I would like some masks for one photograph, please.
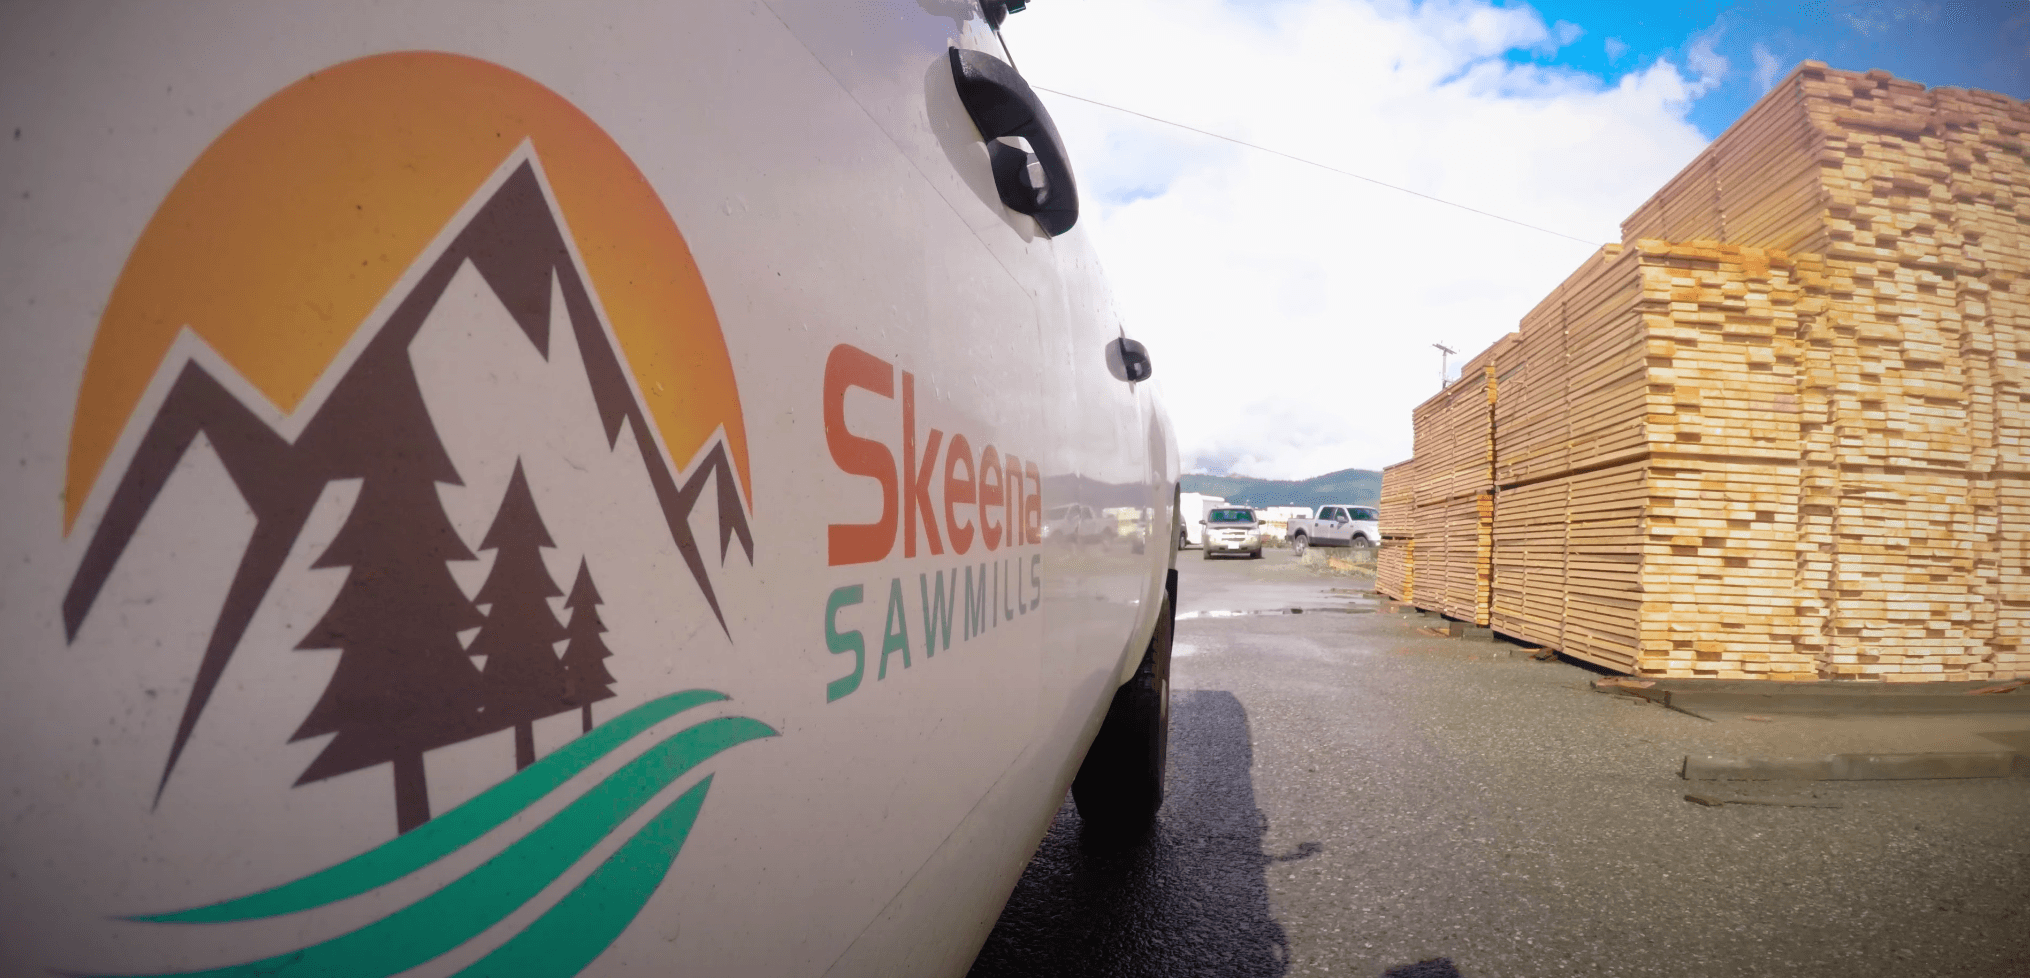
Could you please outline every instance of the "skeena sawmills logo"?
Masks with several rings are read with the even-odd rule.
[[[196,973],[391,975],[435,959],[507,919],[575,867],[583,881],[461,974],[574,975],[617,938],[667,875],[712,782],[709,773],[646,819],[636,817],[713,754],[776,732],[755,719],[719,715],[668,734],[657,725],[727,696],[711,690],[627,689],[613,664],[674,650],[619,647],[609,640],[598,579],[610,563],[631,574],[624,551],[674,548],[718,627],[731,639],[710,572],[737,544],[752,561],[747,448],[731,366],[712,306],[683,239],[643,175],[598,125],[551,90],[497,65],[445,54],[401,53],[346,62],[288,86],[235,122],[184,173],[140,236],[111,294],[85,369],[72,431],[63,521],[83,552],[62,604],[69,641],[84,642],[120,587],[120,566],[149,521],[182,517],[173,478],[203,457],[222,470],[245,503],[244,533],[220,532],[239,553],[221,604],[188,611],[206,640],[152,791],[159,806],[235,658],[295,655],[305,682],[324,684],[286,741],[323,743],[293,784],[387,776],[389,841],[332,866],[240,897],[132,918],[160,924],[211,925],[305,912],[354,897],[439,863],[535,805],[556,813],[456,880],[361,928],[287,953]],[[513,752],[514,773],[446,810],[433,809],[426,752],[484,739]],[[260,646],[251,625],[286,593],[330,595],[297,616],[292,645]],[[537,726],[573,717],[576,737],[538,758]],[[454,519],[446,499],[471,507],[484,486],[491,517]],[[589,854],[626,823],[634,833],[599,862]],[[320,518],[337,525],[309,559],[301,556]],[[668,534],[646,543],[632,511]],[[716,542],[693,533],[694,513],[716,528]],[[485,574],[457,575],[492,553]]]

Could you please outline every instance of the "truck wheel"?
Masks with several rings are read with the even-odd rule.
[[[1093,742],[1072,785],[1073,797],[1082,821],[1085,836],[1102,843],[1132,843],[1150,832],[1162,800],[1167,753],[1169,665],[1174,623],[1174,601],[1167,593],[1154,632],[1142,663],[1131,679],[1117,689],[1100,731]]]
[[[1306,553],[1308,548],[1308,540],[1306,535],[1302,533],[1298,533],[1292,539],[1292,548],[1294,556],[1301,559]]]
[[[1373,545],[1364,535],[1355,534],[1348,543],[1354,557],[1365,557],[1371,552]]]
[[[1190,545],[1188,531],[1180,530],[1177,549],[1181,551],[1189,549]]]

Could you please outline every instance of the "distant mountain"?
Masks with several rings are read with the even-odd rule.
[[[1270,480],[1233,476],[1186,474],[1180,480],[1183,491],[1203,493],[1220,496],[1234,503],[1260,507],[1287,505],[1316,507],[1332,503],[1377,505],[1380,496],[1381,473],[1375,470],[1345,469],[1299,481]]]

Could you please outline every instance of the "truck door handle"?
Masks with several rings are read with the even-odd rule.
[[[954,47],[949,51],[953,75],[959,98],[986,142],[998,192],[1003,203],[1012,210],[1032,216],[1046,233],[1054,237],[1072,229],[1078,218],[1078,192],[1056,128],[1042,103],[1013,66],[984,52]],[[1005,137],[1021,137],[1031,146],[1029,153],[999,140]],[[1030,164],[1039,165],[1044,180],[1039,188],[1032,179]]]

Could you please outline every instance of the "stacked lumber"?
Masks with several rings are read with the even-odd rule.
[[[1497,433],[1496,481],[1506,486],[1569,471],[1571,438],[1566,345],[1567,300],[1575,282],[1584,280],[1590,268],[1613,261],[1623,250],[1618,243],[1604,246],[1578,271],[1523,318],[1511,346],[1498,365],[1498,388],[1494,425]]]
[[[1380,527],[1383,539],[1376,556],[1376,590],[1399,601],[1413,601],[1415,584],[1414,463],[1413,459],[1384,468],[1379,503]]]
[[[1822,273],[1816,257],[1706,242],[1678,246],[1642,241],[1646,343],[1651,362],[1648,437],[1654,449],[1645,464],[1648,488],[1642,580],[1644,594],[1638,671],[1651,674],[1737,678],[1816,679],[1813,651],[1802,647],[1801,591],[1797,570],[1802,423],[1798,399],[1801,347],[1824,311]]]
[[[1644,281],[1633,272],[1641,260],[1637,251],[1625,248],[1566,297],[1566,397],[1569,432],[1565,462],[1567,471],[1614,464],[1636,458],[1646,449],[1644,423],[1648,392],[1643,332],[1645,323],[1635,307]]]
[[[1493,530],[1494,628],[1613,668],[1650,673],[1768,674],[1777,655],[1799,655],[1795,562],[1799,423],[1796,395],[1799,330],[1817,312],[1817,264],[1777,253],[1704,242],[1678,245],[1646,240],[1595,255],[1560,287],[1558,316],[1533,311],[1513,349],[1526,356],[1555,347],[1543,334],[1561,330],[1570,356],[1561,426],[1545,397],[1533,432],[1567,431],[1562,468],[1544,477],[1551,458],[1541,433],[1513,446],[1508,427],[1498,428],[1497,471],[1536,471],[1540,477],[1499,488]]]
[[[1481,444],[1461,428],[1459,384],[1420,408],[1412,510],[1426,599],[1463,618],[1476,561],[1489,567],[1488,620],[1497,629],[1625,672],[1686,677],[1916,681],[2030,677],[2030,234],[2030,106],[1997,94],[1926,88],[1877,72],[1847,74],[1807,61],[1623,223],[1624,241],[1598,251],[1485,354],[1494,505],[1457,503],[1480,489]]]
[[[1379,502],[1380,531],[1384,539],[1413,537],[1414,483],[1414,458],[1383,468]]]
[[[1568,476],[1563,636],[1558,648],[1574,656],[1625,671],[1638,671],[1638,652],[1645,615],[1642,573],[1645,547],[1643,517],[1646,501],[1645,464],[1640,460]]]
[[[2030,121],[2022,103],[1990,94],[1926,88],[1879,72],[1853,74],[1808,68],[1798,74],[1805,114],[1822,138],[1820,180],[1826,206],[1824,251],[1830,309],[1812,343],[1803,395],[1818,427],[1806,442],[1805,497],[1809,519],[1803,569],[1819,592],[1813,610],[1824,622],[1816,647],[1823,672],[1890,682],[1980,678],[2024,673],[2020,628],[2004,610],[2013,599],[2001,563],[2020,527],[2014,514],[2003,520],[2001,486],[2012,468],[2004,456],[2024,432],[2005,355],[2020,334],[2012,292],[2027,270],[2017,199],[2030,189],[2022,136]]]
[[[1496,630],[1547,647],[1562,648],[1567,594],[1567,566],[1570,550],[1568,534],[1571,478],[1553,478],[1497,491],[1490,531],[1492,579],[1490,625]]]
[[[1427,561],[1423,571],[1425,585],[1415,603],[1460,620],[1485,625],[1490,621],[1490,590],[1492,577],[1491,548],[1493,497],[1491,493],[1475,493],[1456,497],[1431,507],[1444,509],[1444,541],[1438,550],[1443,556],[1435,563]]]
[[[1410,469],[1411,492],[1410,534],[1415,540],[1416,581],[1413,595],[1401,596],[1421,608],[1485,626],[1490,621],[1492,569],[1491,554],[1495,449],[1493,415],[1497,397],[1496,363],[1514,341],[1511,334],[1464,364],[1456,382],[1412,412],[1415,455]]]
[[[1491,410],[1496,399],[1495,357],[1507,350],[1513,341],[1513,333],[1479,354],[1462,367],[1459,377],[1438,394],[1412,411],[1415,468],[1413,491],[1415,505],[1420,506],[1492,491],[1495,452]]]
[[[1397,601],[1414,602],[1416,582],[1416,539],[1408,537],[1384,539],[1376,555],[1376,591]]]
[[[1414,575],[1407,583],[1404,593],[1397,596],[1421,609],[1434,610],[1442,609],[1443,573],[1451,540],[1446,525],[1449,512],[1441,499],[1427,503],[1421,497],[1413,510],[1411,554],[1415,560]],[[1384,540],[1384,551],[1390,541]]]

